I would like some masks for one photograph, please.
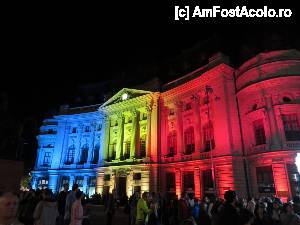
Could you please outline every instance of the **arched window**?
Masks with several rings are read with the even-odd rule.
[[[74,163],[75,151],[75,145],[74,144],[70,146],[69,146],[68,150],[65,164],[70,165],[68,164],[72,164]]]
[[[168,156],[172,157],[173,156],[177,154],[177,144],[176,131],[173,131],[169,133],[167,141],[168,151]]]
[[[97,143],[94,147],[93,154],[93,158],[92,162],[93,164],[97,164],[99,159],[99,155],[100,145],[98,144]]]
[[[205,150],[206,152],[210,151],[210,150],[215,148],[214,133],[213,129],[213,125],[211,121],[210,122],[205,125],[204,124],[203,131],[203,135]]]
[[[194,128],[192,127],[191,127],[187,129],[186,129],[184,133],[185,152],[185,154],[190,154],[194,152],[195,150],[194,132]]]
[[[84,144],[81,149],[81,154],[80,163],[78,164],[83,164],[87,162],[88,154],[88,149],[89,151],[88,144]]]

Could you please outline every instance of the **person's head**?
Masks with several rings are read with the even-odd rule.
[[[293,204],[290,202],[286,203],[283,205],[283,211],[288,214],[292,214],[293,212]]]
[[[134,194],[135,198],[140,198],[140,192],[136,191]]]
[[[42,193],[42,199],[48,201],[52,198],[51,197],[52,193],[50,189],[44,189]]]
[[[294,196],[293,199],[293,203],[296,204],[300,204],[300,197],[298,196]]]
[[[185,191],[181,193],[181,198],[186,199],[188,198],[188,196],[186,192]]]
[[[0,192],[0,220],[3,221],[8,221],[14,219],[16,216],[18,205],[18,198],[13,193],[9,192]]]
[[[75,194],[75,196],[77,200],[82,198],[83,194],[83,192],[81,191],[77,191]]]
[[[283,205],[280,199],[279,198],[275,198],[273,202],[273,208],[276,210],[280,209],[282,206]]]
[[[142,195],[142,199],[145,200],[147,200],[148,196],[148,192],[144,192]]]
[[[72,187],[72,191],[75,192],[79,191],[78,190],[78,184],[74,184]]]
[[[231,204],[236,202],[237,200],[237,196],[235,191],[229,190],[225,192],[224,197],[226,201],[226,203],[227,203]]]
[[[203,200],[205,203],[209,203],[210,201],[209,197],[207,196],[205,196]]]
[[[69,184],[64,184],[64,190],[66,193],[69,189]]]

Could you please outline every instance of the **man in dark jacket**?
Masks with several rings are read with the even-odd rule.
[[[218,220],[218,225],[237,225],[238,223],[238,213],[237,209],[235,205],[237,200],[237,197],[235,191],[234,191],[228,190],[230,191],[226,191],[224,197],[225,198],[225,202],[220,212],[220,216]]]
[[[58,223],[62,225],[63,224],[65,211],[66,199],[69,192],[68,193],[69,187],[69,185],[68,184],[64,184],[64,190],[61,191],[58,196],[57,200],[59,215],[59,221]]]
[[[107,221],[106,223],[107,225],[111,225],[112,224],[112,220],[115,213],[116,207],[116,191],[117,190],[113,189],[111,194],[109,194],[107,199],[105,203],[105,213],[107,217]]]

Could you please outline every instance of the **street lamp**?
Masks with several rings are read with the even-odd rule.
[[[215,170],[213,158],[212,138],[212,134],[211,123],[210,115],[209,98],[209,94],[213,93],[213,88],[207,85],[205,87],[205,93],[206,97],[205,102],[207,104],[207,108],[208,124],[208,128],[210,151],[211,170],[212,174],[213,188],[215,196],[216,194],[216,189],[215,174]]]

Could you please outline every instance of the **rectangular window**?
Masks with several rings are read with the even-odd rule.
[[[110,181],[110,174],[105,174],[104,177],[104,181]]]
[[[38,181],[38,188],[40,189],[44,189],[48,188],[48,178],[40,178]]]
[[[94,187],[96,186],[96,177],[89,177],[89,186]]]
[[[146,141],[144,139],[140,139],[140,158],[144,158],[146,155]]]
[[[64,185],[67,184],[70,186],[69,183],[69,177],[65,176],[64,175],[61,179],[61,183],[60,190],[61,192],[64,188]]]
[[[193,154],[191,153],[195,152],[194,135],[194,130],[192,126],[191,128],[187,129],[184,133],[185,152],[185,154]]]
[[[272,166],[265,166],[263,167],[257,167],[256,170],[257,181],[258,189],[259,193],[275,193],[275,188],[274,181],[273,177]]]
[[[194,191],[194,173],[192,172],[184,172],[183,175],[183,181],[184,191],[185,191],[189,192]]]
[[[43,162],[43,166],[50,166],[51,154],[50,152],[45,152]]]
[[[297,116],[297,114],[284,114],[286,115],[282,115],[282,119],[284,127],[286,139],[288,141],[300,141],[300,128]]]
[[[168,156],[170,157],[174,157],[172,156],[176,155],[177,151],[176,145],[177,147],[176,131],[174,131],[168,135],[168,141],[167,139],[168,143],[167,142],[168,146]]]
[[[203,128],[203,139],[205,148],[205,152],[207,152],[211,150],[211,149],[215,149],[215,142],[214,138],[213,125],[211,121],[210,122],[206,124]]]
[[[77,129],[78,128],[74,127],[73,126],[71,134],[72,133],[77,133]]]
[[[80,187],[83,187],[83,182],[84,178],[81,176],[77,176],[79,177],[76,177],[75,183]]]
[[[91,131],[90,126],[85,126],[85,132],[90,132]]]
[[[259,145],[266,144],[266,139],[264,126],[263,119],[258,119],[260,120],[255,120],[253,123],[255,137],[255,141],[256,145]]]
[[[170,117],[171,116],[175,114],[175,113],[174,109],[170,109],[169,112]]]
[[[133,175],[133,179],[136,180],[141,180],[141,173],[134,173]]]
[[[209,170],[205,170],[202,172],[202,176],[203,188],[204,193],[213,193],[214,189],[213,191],[213,184],[212,173],[211,169],[207,169]]]
[[[125,150],[124,155],[124,159],[129,159],[130,157],[130,149],[131,145],[130,141],[126,142],[125,143],[125,149],[124,147]]]
[[[166,191],[170,192],[174,192],[175,190],[175,173],[171,172],[167,172],[169,173],[166,173]]]

